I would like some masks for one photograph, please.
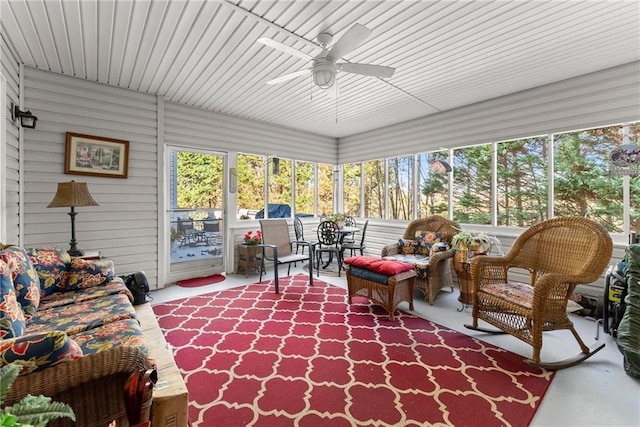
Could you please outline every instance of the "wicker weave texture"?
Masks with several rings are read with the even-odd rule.
[[[413,310],[413,295],[416,274],[413,270],[400,273],[389,278],[389,284],[383,284],[351,275],[350,274],[347,266],[348,299],[349,305],[353,296],[362,296],[381,306],[388,312],[389,320],[394,320],[394,316],[395,308],[402,302],[408,302],[410,310]]]
[[[588,284],[594,282],[602,275],[610,260],[613,246],[609,234],[603,227],[592,220],[580,217],[560,217],[544,221],[529,228],[518,237],[506,255],[501,257],[474,257],[471,262],[474,298],[473,315],[474,326],[478,327],[478,318],[534,346],[532,361],[539,363],[543,331],[567,329],[573,333],[583,353],[588,352],[588,348],[577,334],[567,314],[567,302],[578,284]],[[524,301],[515,299],[509,289],[511,285],[509,274],[514,271],[529,271],[531,291]],[[494,284],[489,292],[486,284]]]

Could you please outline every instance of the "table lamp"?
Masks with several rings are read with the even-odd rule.
[[[58,183],[57,191],[54,198],[48,206],[48,208],[57,207],[71,207],[69,214],[71,218],[71,235],[70,248],[67,252],[72,256],[81,256],[85,253],[76,247],[75,228],[75,217],[78,213],[74,211],[74,207],[95,206],[99,205],[91,196],[88,189],[87,183],[71,181],[69,182]]]

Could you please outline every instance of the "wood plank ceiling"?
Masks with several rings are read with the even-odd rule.
[[[634,0],[570,1],[299,1],[105,0],[2,0],[0,31],[21,64],[102,83],[165,96],[166,100],[337,138],[347,136],[623,64],[640,60],[640,3]],[[333,98],[313,85],[310,75],[276,85],[264,84],[275,77],[309,67],[309,63],[256,42],[259,37],[269,37],[315,57],[321,50],[315,36],[324,31],[334,35],[334,42],[356,22],[371,28],[372,35],[342,59],[349,62],[364,62],[397,68],[389,80],[338,72],[339,96]]]

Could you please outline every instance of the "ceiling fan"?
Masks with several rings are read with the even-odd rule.
[[[322,52],[318,55],[313,57],[303,52],[269,38],[263,38],[257,39],[260,43],[302,59],[311,63],[311,67],[281,76],[266,82],[271,85],[285,82],[301,76],[312,74],[314,83],[321,89],[330,89],[335,83],[337,72],[345,72],[362,75],[384,78],[390,78],[395,73],[395,68],[377,65],[360,63],[336,62],[357,47],[371,34],[371,30],[363,25],[355,23],[334,45],[329,48],[333,38],[329,33],[320,33],[317,38],[322,48]]]

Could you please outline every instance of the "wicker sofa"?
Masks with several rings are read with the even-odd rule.
[[[132,304],[133,297],[119,277],[115,276],[113,262],[105,259],[91,261],[70,257],[66,252],[54,249],[25,250],[21,247],[0,245],[0,290],[4,304],[0,304],[0,365],[14,362],[24,365],[21,374],[10,388],[4,404],[12,404],[28,394],[49,396],[55,401],[65,402],[73,408],[77,419],[75,423],[66,418],[52,421],[49,426],[106,426],[114,419],[119,427],[129,426],[123,395],[124,386],[130,374],[154,367]]]
[[[448,249],[433,253],[419,253],[414,249],[415,245],[420,246],[427,252],[435,242],[443,242],[446,248],[450,248],[451,239],[460,229],[459,225],[455,222],[438,215],[433,215],[428,217],[415,220],[409,223],[402,237],[398,242],[384,246],[381,255],[385,259],[408,262],[414,265],[417,275],[414,288],[422,290],[429,303],[433,305],[435,297],[442,288],[449,287],[453,291],[452,261],[454,250]]]

